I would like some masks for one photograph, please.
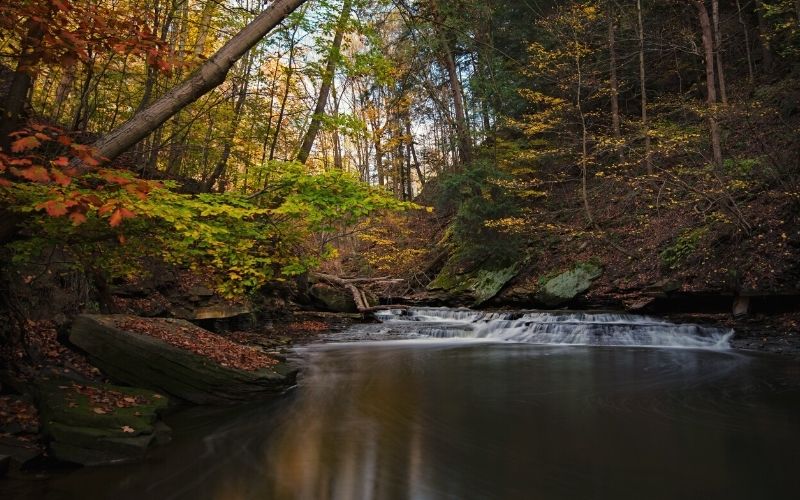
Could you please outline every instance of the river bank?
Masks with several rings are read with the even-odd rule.
[[[366,329],[375,319],[365,319],[362,315],[330,312],[296,310],[284,320],[217,334],[226,340],[278,356],[292,356],[295,348],[316,344],[355,340],[381,339],[380,334],[362,337],[345,334],[355,325],[364,325]],[[798,332],[800,313],[785,313],[769,315],[754,315],[736,318],[726,314],[666,314],[653,317],[680,324],[697,324],[726,329],[734,329],[735,333],[727,342],[734,350],[763,352],[792,358],[800,356],[800,336]],[[15,457],[16,468],[23,464],[27,470],[47,470],[57,465],[46,453],[41,436],[42,425],[41,418],[33,399],[24,394],[24,387],[17,387],[18,394],[0,394],[0,455]],[[37,323],[39,344],[37,350],[45,354],[36,367],[38,372],[97,383],[107,383],[108,379],[81,353],[63,342],[52,325]],[[483,311],[487,314],[518,316],[523,312],[495,309]],[[552,311],[556,314],[566,314],[566,311]]]

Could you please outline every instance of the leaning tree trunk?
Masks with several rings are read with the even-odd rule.
[[[93,144],[101,157],[107,160],[112,160],[141,140],[187,105],[195,101],[223,82],[232,66],[267,34],[306,0],[276,0],[264,11],[213,55],[191,76],[143,110],[137,113],[126,122],[97,141]]]
[[[343,6],[340,18],[337,23],[336,31],[327,62],[314,112],[309,126],[304,137],[296,159],[300,163],[306,163],[313,147],[317,135],[321,127],[322,120],[332,86],[337,64],[340,56],[339,54],[345,30],[346,30],[352,4],[352,0],[345,0]]]

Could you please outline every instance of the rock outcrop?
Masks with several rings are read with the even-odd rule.
[[[69,337],[70,342],[88,354],[92,363],[114,380],[126,384],[158,390],[176,398],[198,404],[230,404],[281,393],[294,384],[296,369],[282,362],[272,367],[253,371],[247,371],[225,366],[198,354],[169,344],[157,338],[116,327],[114,315],[81,315],[74,321]],[[176,329],[197,327],[183,320],[163,320]]]
[[[480,267],[469,270],[462,270],[457,267],[452,258],[426,288],[431,292],[442,292],[459,303],[476,307],[480,306],[496,296],[510,280],[516,276],[520,265],[514,265],[498,269],[491,269]]]

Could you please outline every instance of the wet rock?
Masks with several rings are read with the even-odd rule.
[[[27,443],[11,436],[0,436],[0,456],[9,457],[9,461],[8,468],[23,468],[41,458],[44,450],[32,443]]]
[[[4,477],[8,473],[10,466],[11,461],[11,457],[6,455],[0,455],[0,478]]]
[[[133,461],[143,458],[148,450],[169,440],[170,429],[159,420],[159,413],[168,406],[168,398],[149,390],[101,384],[82,383],[78,386],[68,379],[52,379],[39,382],[36,388],[36,395],[43,425],[43,434],[47,442],[50,455],[59,460],[85,465],[99,465]],[[88,394],[113,394],[119,402],[130,401],[130,405],[120,407],[113,404],[102,404]]]
[[[230,404],[281,393],[294,384],[296,369],[284,363],[256,371],[246,371],[223,366],[203,356],[171,345],[159,339],[133,332],[122,330],[114,325],[114,316],[83,315],[75,319],[68,340],[87,353],[92,363],[116,381],[135,386],[153,388],[180,399],[199,404]],[[195,326],[182,320],[169,320],[173,328]]]
[[[188,294],[192,296],[203,297],[211,297],[214,295],[214,291],[206,287],[202,286],[193,286],[188,289]]]
[[[208,306],[195,308],[192,312],[193,317],[184,319],[204,320],[209,319],[228,319],[235,318],[239,316],[247,315],[252,313],[252,309],[248,305],[228,304],[217,304]]]
[[[335,312],[350,313],[357,312],[357,307],[353,298],[350,292],[340,288],[324,283],[317,283],[312,285],[309,292],[312,297],[322,303],[325,309]]]
[[[581,294],[587,291],[591,286],[592,282],[602,274],[602,269],[597,265],[590,263],[580,263],[571,269],[547,280],[537,294],[536,299],[550,307],[556,307],[564,305],[573,300]]]
[[[734,299],[732,310],[734,318],[740,318],[749,315],[750,305],[750,297],[746,296],[739,296]]]

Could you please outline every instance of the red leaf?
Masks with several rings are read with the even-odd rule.
[[[21,152],[38,147],[40,145],[40,141],[36,137],[32,136],[27,136],[12,142],[11,147],[11,151],[17,153]]]
[[[55,166],[62,167],[67,167],[69,164],[69,160],[67,157],[61,156],[50,162]]]

